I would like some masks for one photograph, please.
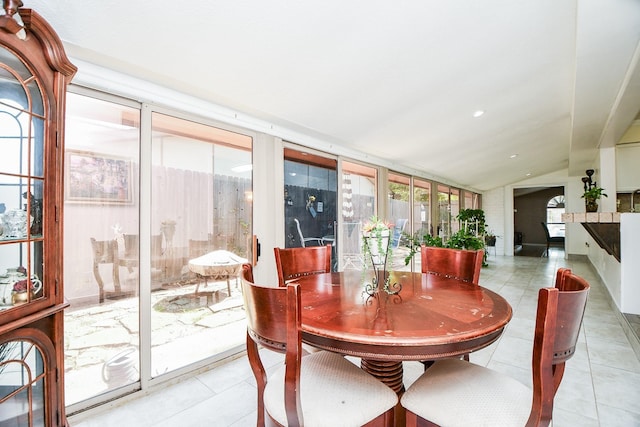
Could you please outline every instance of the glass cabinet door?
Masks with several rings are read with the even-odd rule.
[[[22,8],[21,1],[3,0],[4,14],[0,14],[0,426],[66,426],[64,397],[63,312],[68,305],[63,296],[62,269],[63,252],[62,243],[62,205],[65,98],[67,85],[77,69],[67,58],[61,41],[48,23],[34,9]]]
[[[42,93],[37,80],[18,57],[8,50],[0,48],[0,146],[2,154],[0,158],[0,310],[4,311],[44,297],[47,293],[42,283],[44,263],[43,245],[44,185],[44,125],[45,121]]]
[[[0,415],[0,426],[31,426],[36,427],[45,426],[45,370],[43,353],[35,344],[26,340],[18,339],[0,343],[0,402],[1,406]]]

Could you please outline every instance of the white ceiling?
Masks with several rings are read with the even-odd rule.
[[[47,19],[65,43],[69,57],[114,69],[299,131],[415,169],[419,169],[465,187],[486,190],[564,169],[579,177],[594,162],[598,146],[613,146],[640,110],[640,67],[635,66],[640,38],[640,1],[636,0],[352,0],[296,1],[274,0],[195,0],[77,1],[22,0]],[[480,119],[471,117],[476,110],[486,111]]]

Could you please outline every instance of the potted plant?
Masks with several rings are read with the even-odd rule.
[[[484,249],[485,243],[483,239],[473,234],[466,230],[462,229],[451,235],[449,239],[448,239],[443,247],[455,249],[474,250]]]
[[[384,265],[392,254],[392,248],[389,243],[394,224],[378,219],[376,216],[372,216],[363,226],[362,233],[363,238],[362,251],[365,261],[365,267],[369,259],[374,266]]]
[[[411,260],[420,249],[421,245],[459,249],[475,250],[482,249],[488,245],[485,236],[486,224],[484,211],[481,209],[462,209],[456,218],[460,224],[460,229],[445,241],[441,237],[428,234],[422,236],[418,235],[411,236],[405,233],[404,236],[408,242],[409,252],[405,259],[405,265],[409,264]],[[487,255],[485,251],[485,260],[484,265],[486,265],[486,259]]]
[[[380,289],[384,290],[387,294],[398,294],[402,288],[401,284],[395,282],[391,283],[389,275],[387,271],[387,263],[391,258],[393,249],[390,243],[392,233],[394,225],[388,222],[380,220],[375,215],[363,225],[362,233],[363,239],[362,248],[362,252],[364,259],[364,266],[363,275],[371,261],[374,273],[370,283],[366,282],[364,291],[371,296],[375,295]]]
[[[600,187],[594,186],[585,191],[581,197],[585,199],[585,207],[587,212],[597,212],[598,206],[597,200],[603,196],[608,197],[607,193],[604,193],[604,189]]]
[[[486,246],[489,247],[494,247],[496,244],[497,236],[490,230],[488,231],[487,231],[484,237]]]
[[[469,234],[473,234],[477,236],[481,236],[485,233],[486,223],[484,211],[481,209],[462,209],[459,213],[456,218],[460,224],[460,229],[464,229]]]

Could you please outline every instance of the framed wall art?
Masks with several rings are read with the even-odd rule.
[[[90,152],[67,150],[66,156],[65,197],[67,202],[114,204],[133,204],[132,167],[131,160],[127,158]]]

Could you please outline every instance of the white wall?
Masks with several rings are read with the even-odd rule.
[[[482,198],[482,209],[484,210],[487,228],[493,231],[498,238],[496,240],[496,255],[513,255],[513,221],[511,221],[511,226],[510,231],[504,226],[508,224],[505,220],[505,196],[503,188],[499,188],[483,193]],[[512,253],[505,253],[505,247],[510,249]]]
[[[264,134],[259,134],[253,146],[253,185],[254,189],[253,196],[254,205],[253,224],[253,233],[258,236],[261,247],[261,254],[254,269],[254,277],[257,283],[266,284],[277,284],[277,272],[275,268],[275,257],[273,251],[274,247],[284,247],[284,174],[283,145],[280,139]]]
[[[616,193],[617,184],[616,183],[616,150],[615,146],[610,148],[604,148],[600,150],[600,165],[598,186],[604,188],[608,197],[601,198],[599,202],[599,212],[616,212],[617,208],[616,203],[617,198]]]
[[[596,270],[618,308],[621,309],[621,265],[614,257],[610,255],[603,249],[588,235],[587,242],[589,245],[587,255],[589,260]],[[575,225],[582,227],[580,223]]]
[[[566,227],[565,252],[568,255],[587,255],[588,251],[587,242],[590,246],[597,245],[591,238],[588,233],[580,223],[568,223]],[[565,187],[565,212],[570,213],[581,212],[585,212],[585,204],[584,199],[580,197],[584,192],[583,185],[581,181],[581,177],[571,177]]]
[[[617,191],[624,192],[629,192],[640,188],[640,143],[630,144],[620,145],[616,147],[616,185]]]
[[[619,279],[616,283],[620,283],[620,301],[615,301],[622,312],[640,315],[640,282],[637,263],[640,258],[640,225],[640,213],[623,213],[621,216],[621,273]]]

